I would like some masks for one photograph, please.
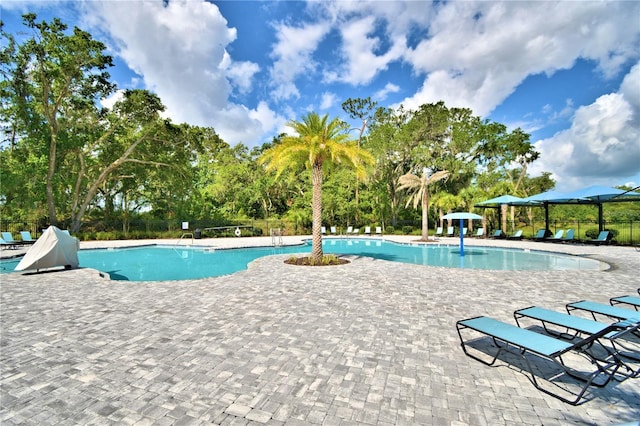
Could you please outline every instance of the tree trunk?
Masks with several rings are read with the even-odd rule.
[[[428,229],[429,231],[428,222],[428,192],[425,187],[425,190],[423,191],[422,200],[422,240],[428,240]]]
[[[56,148],[57,142],[55,133],[51,135],[49,150],[49,162],[46,183],[46,194],[49,219],[49,225],[58,226],[55,204],[53,189],[53,178],[55,173],[56,163]]]
[[[312,243],[311,264],[321,264],[323,256],[321,226],[322,214],[322,163],[314,163],[312,171],[313,199],[312,197]]]

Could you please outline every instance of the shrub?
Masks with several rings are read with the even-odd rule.
[[[395,230],[394,226],[390,225],[385,228],[385,233],[390,234],[394,234]]]
[[[403,234],[406,235],[410,235],[413,231],[413,226],[403,226],[402,229]]]

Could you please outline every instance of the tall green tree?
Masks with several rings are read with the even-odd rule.
[[[1,36],[8,41],[2,55],[3,63],[3,74],[7,79],[2,86],[2,104],[13,106],[3,110],[2,121],[10,124],[12,134],[20,133],[19,138],[27,138],[48,159],[45,185],[48,215],[51,224],[57,224],[55,187],[57,168],[61,155],[60,150],[66,150],[76,142],[68,130],[74,122],[94,113],[96,100],[106,97],[115,89],[106,68],[112,65],[112,58],[104,53],[106,46],[93,38],[90,34],[75,27],[72,34],[67,34],[67,26],[56,18],[49,22],[36,22],[36,14],[25,14],[22,21],[32,34],[25,42],[18,43],[12,35],[3,32]]]
[[[350,141],[345,123],[336,118],[329,120],[328,115],[320,116],[316,113],[312,112],[303,117],[301,121],[290,121],[289,126],[298,134],[294,136],[287,136],[282,139],[281,143],[264,152],[259,161],[266,165],[266,169],[276,171],[276,176],[293,167],[304,167],[311,170],[312,182],[312,244],[311,263],[316,264],[321,263],[323,257],[321,228],[322,222],[322,194],[323,170],[331,163],[350,166],[355,170],[358,176],[362,177],[366,175],[367,165],[373,164],[373,156]]]

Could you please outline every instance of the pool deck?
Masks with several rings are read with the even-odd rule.
[[[586,299],[607,303],[610,297],[636,293],[640,285],[640,253],[631,247],[558,244],[466,238],[464,244],[538,249],[586,256],[607,262],[612,267],[602,271],[482,271],[420,266],[352,256],[348,265],[328,267],[303,267],[283,264],[287,254],[256,259],[246,271],[222,277],[175,282],[138,282],[110,281],[94,270],[83,269],[32,274],[13,273],[0,276],[0,424],[98,424],[173,425],[204,424],[239,425],[248,424],[326,425],[377,424],[491,425],[502,424],[621,424],[640,421],[640,378],[611,383],[605,388],[589,388],[587,400],[576,408],[536,390],[513,357],[490,368],[462,353],[454,322],[483,314],[513,323],[512,311],[532,305],[563,311],[566,303]],[[220,248],[271,244],[270,237],[195,240],[194,244]],[[151,241],[82,242],[81,248],[114,247],[163,242]],[[286,244],[299,243],[302,237],[283,237]],[[399,242],[415,241],[416,237],[388,237]],[[440,238],[438,243],[457,244],[457,238]],[[17,250],[2,250],[2,256],[17,254]]]

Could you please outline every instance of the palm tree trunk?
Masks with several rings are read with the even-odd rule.
[[[312,202],[312,243],[311,264],[321,264],[323,256],[321,227],[322,213],[322,164],[314,163],[312,170],[313,197]]]
[[[428,229],[429,231],[428,222],[428,192],[426,187],[423,192],[422,201],[422,239],[426,241],[428,238]]]

